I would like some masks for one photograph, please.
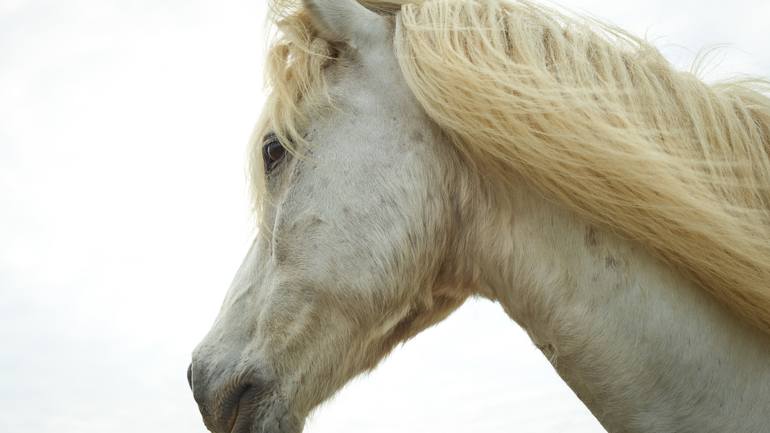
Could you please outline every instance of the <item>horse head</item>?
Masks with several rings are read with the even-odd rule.
[[[259,215],[261,229],[237,273],[213,327],[194,352],[189,374],[194,394],[207,427],[217,433],[237,432],[299,433],[310,410],[329,397],[355,375],[374,367],[394,346],[445,317],[469,296],[458,287],[456,275],[457,232],[460,215],[456,212],[458,195],[450,193],[447,168],[457,164],[456,157],[440,131],[429,119],[403,80],[393,49],[391,22],[354,1],[310,0],[304,4],[317,34],[335,48],[335,59],[321,70],[328,94],[328,104],[317,104],[303,114],[308,120],[302,127],[303,149],[292,152],[285,133],[272,131],[269,119],[260,134],[264,138],[253,176],[263,178],[266,197]]]

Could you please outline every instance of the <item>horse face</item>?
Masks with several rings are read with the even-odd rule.
[[[262,228],[234,280],[214,326],[195,351],[191,368],[191,385],[208,429],[217,432],[297,433],[309,411],[355,375],[374,366],[396,344],[446,316],[466,298],[453,288],[451,273],[455,214],[448,190],[450,166],[455,164],[440,132],[431,123],[403,81],[387,35],[378,38],[368,37],[355,48],[344,49],[335,63],[324,71],[335,107],[315,113],[305,134],[310,147],[301,157],[284,156],[272,137],[267,139],[267,187],[271,196],[260,215]],[[335,2],[368,19],[380,19],[354,3]]]

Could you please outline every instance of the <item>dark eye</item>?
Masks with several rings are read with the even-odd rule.
[[[263,157],[265,165],[265,169],[267,173],[271,172],[285,156],[286,151],[279,139],[273,132],[264,137],[263,144]]]

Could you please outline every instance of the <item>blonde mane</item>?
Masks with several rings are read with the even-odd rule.
[[[430,117],[451,137],[451,141],[476,168],[485,171],[502,195],[520,175],[545,194],[591,220],[639,242],[693,278],[720,301],[764,331],[770,333],[770,100],[756,89],[765,84],[757,80],[707,85],[691,74],[675,71],[654,47],[622,30],[522,1],[438,0],[430,1],[362,2],[385,15],[394,12],[396,54],[406,81]],[[299,147],[308,109],[323,104],[326,96],[322,70],[336,55],[335,47],[317,36],[306,13],[295,1],[277,0],[271,4],[278,32],[270,51],[267,73],[271,94],[258,133],[270,126],[281,137]],[[262,173],[260,152],[253,151],[251,173]],[[263,176],[254,175],[255,195],[261,198]]]

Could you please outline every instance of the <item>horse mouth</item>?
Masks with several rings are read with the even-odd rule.
[[[252,387],[248,387],[243,393],[238,401],[238,403],[235,407],[235,411],[230,419],[230,428],[226,430],[230,433],[246,433],[250,430],[252,425],[248,411],[248,407],[251,401],[254,396],[249,394],[254,392]]]
[[[237,404],[230,418],[228,432],[231,433],[252,433],[255,422],[255,412],[259,395],[257,389],[251,386],[247,386],[241,393]]]

